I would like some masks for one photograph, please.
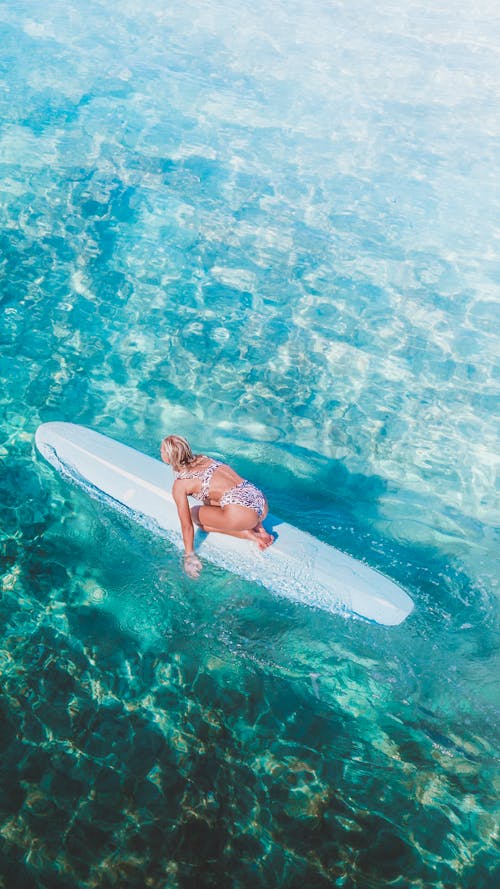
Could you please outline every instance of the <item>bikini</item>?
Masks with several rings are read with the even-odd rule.
[[[265,507],[265,498],[261,491],[246,479],[235,486],[227,490],[222,496],[219,504],[221,508],[227,505],[234,504],[251,508],[256,511],[259,518],[260,519],[264,513]],[[205,504],[209,499],[209,490],[212,477],[217,468],[223,464],[219,461],[213,460],[206,469],[192,472],[181,471],[176,473],[176,478],[181,479],[201,478],[201,486],[199,494],[193,493],[191,496]]]

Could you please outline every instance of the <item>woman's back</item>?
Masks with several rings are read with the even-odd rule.
[[[200,479],[200,486],[196,485],[188,493],[200,500],[218,503],[223,495],[229,490],[245,481],[228,465],[204,455],[199,455],[184,469],[176,473],[176,479],[188,481]],[[188,484],[187,489],[192,488]]]

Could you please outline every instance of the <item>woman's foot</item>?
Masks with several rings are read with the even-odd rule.
[[[261,550],[268,548],[274,541],[274,536],[266,531],[266,530],[260,521],[255,527],[248,532],[250,539],[253,539]]]

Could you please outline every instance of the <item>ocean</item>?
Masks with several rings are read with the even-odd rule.
[[[282,0],[245,4],[238,0],[4,1],[0,8],[0,611],[0,885],[6,889],[297,889],[382,889],[493,889],[498,861],[498,466],[500,123],[498,87],[500,16],[489,0],[466,7],[442,1]],[[226,460],[265,491],[273,513],[383,572],[411,594],[416,610],[400,627],[383,627],[288,600],[207,563],[196,583],[186,578],[175,547],[62,479],[36,453],[33,436],[39,423],[54,420],[84,424],[157,457],[163,436],[182,433],[196,449]]]

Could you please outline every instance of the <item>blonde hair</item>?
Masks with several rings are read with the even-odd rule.
[[[192,463],[198,455],[194,455],[190,446],[186,439],[180,436],[174,435],[170,435],[162,440],[161,448],[166,454],[175,472],[180,471],[182,467]]]

